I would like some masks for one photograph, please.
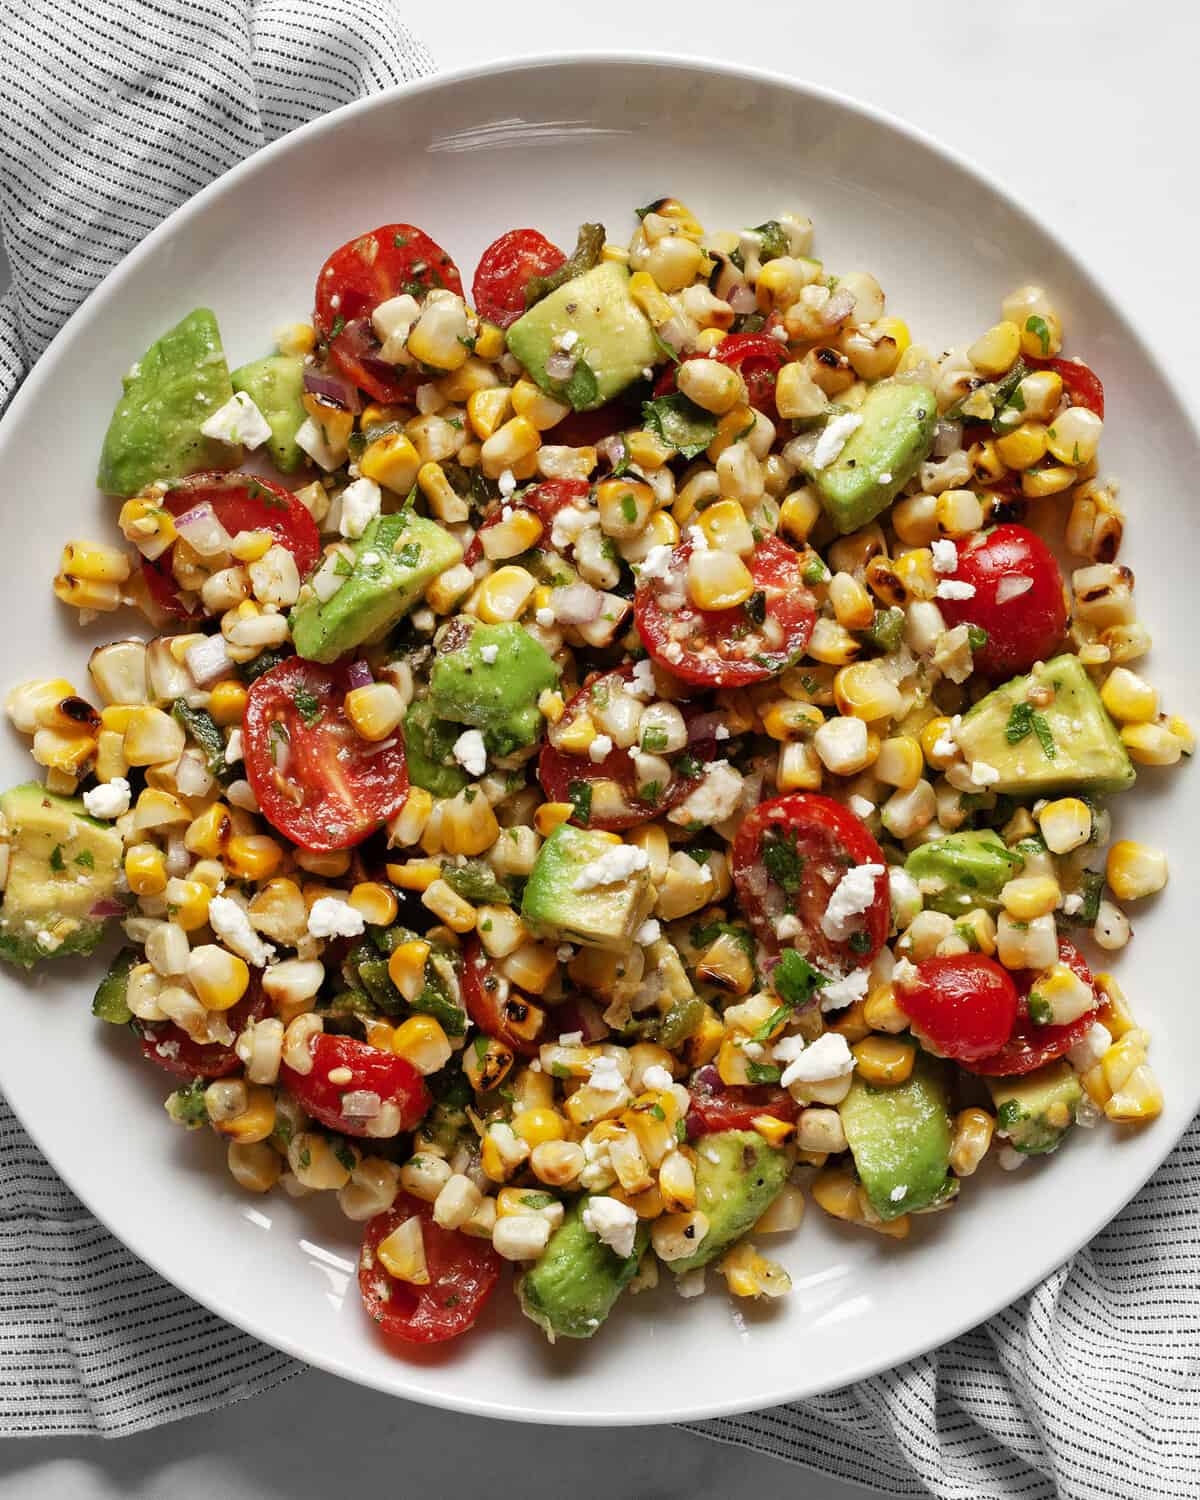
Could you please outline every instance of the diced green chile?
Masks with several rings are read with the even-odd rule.
[[[235,778],[235,773],[227,763],[225,755],[225,739],[212,716],[204,709],[191,707],[183,697],[175,699],[172,709],[173,715],[204,754],[208,771],[220,782],[227,783]]]
[[[601,261],[606,235],[605,225],[596,223],[584,223],[579,228],[576,246],[570,257],[554,271],[544,276],[538,275],[531,278],[525,287],[525,305],[527,310],[566,282],[593,268]]]
[[[140,960],[138,953],[132,947],[123,947],[114,957],[107,972],[97,988],[92,1005],[92,1014],[100,1019],[113,1024],[128,1024],[133,1018],[127,1002],[128,977],[132,969]]]

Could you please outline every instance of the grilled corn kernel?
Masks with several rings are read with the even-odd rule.
[[[924,760],[921,744],[912,736],[895,736],[882,741],[879,754],[874,767],[874,774],[887,785],[903,790],[910,790],[921,779],[924,767]]]
[[[483,443],[480,456],[480,466],[487,477],[497,479],[507,469],[513,469],[524,460],[532,458],[540,447],[541,439],[537,428],[525,417],[518,416],[510,419],[492,433]]]
[[[514,622],[523,613],[534,593],[536,581],[526,569],[508,564],[485,578],[480,586],[475,606],[478,617],[486,623]]]
[[[908,1029],[909,1021],[907,1015],[898,1003],[893,985],[881,984],[872,989],[863,1003],[863,1020],[871,1030],[886,1033],[890,1035],[898,1034]]]
[[[185,734],[181,725],[170,715],[157,707],[141,706],[131,712],[124,735],[124,753],[131,766],[149,766],[168,763],[177,760],[185,747]]]
[[[805,742],[794,742],[781,745],[776,770],[777,790],[781,792],[800,790],[820,790],[823,780],[824,772],[821,760],[812,744]]]
[[[228,1010],[242,999],[249,985],[249,968],[241,958],[214,944],[203,944],[191,950],[188,960],[188,979],[197,996],[206,1009],[220,1011]]]
[[[983,1109],[973,1107],[961,1110],[955,1118],[949,1161],[950,1167],[959,1179],[973,1174],[986,1154],[992,1141],[995,1125],[994,1117]]]
[[[120,512],[118,524],[124,536],[147,558],[152,560],[161,556],[176,540],[177,535],[173,516],[158,501],[157,497],[135,497],[126,501]]]
[[[1164,725],[1156,723],[1125,724],[1120,731],[1120,737],[1132,760],[1142,764],[1161,766],[1176,764],[1180,760],[1183,750],[1182,742]]]
[[[283,850],[280,844],[268,835],[234,835],[229,838],[222,852],[222,858],[231,876],[238,880],[267,880],[276,872],[282,862]]]
[[[409,1062],[423,1075],[434,1073],[446,1064],[452,1056],[452,1047],[442,1027],[432,1016],[414,1014],[395,1029],[392,1041],[392,1051]]]
[[[360,474],[394,493],[407,496],[416,482],[422,463],[420,456],[412,442],[405,434],[394,432],[382,435],[368,445],[359,461]]]
[[[1066,853],[1088,842],[1092,831],[1092,817],[1090,808],[1081,799],[1066,797],[1045,804],[1038,814],[1038,823],[1047,848],[1054,854]]]
[[[396,730],[403,718],[407,706],[402,695],[392,683],[374,682],[351,690],[345,694],[344,711],[360,738],[374,742],[386,739]]]
[[[737,555],[710,548],[691,552],[688,562],[687,587],[692,603],[702,610],[727,610],[745,602],[754,591],[754,581],[748,569]]]
[[[968,348],[967,356],[978,371],[990,377],[1000,376],[1009,370],[1015,362],[1020,352],[1021,332],[1017,324],[1006,319],[992,327]]]
[[[194,854],[214,859],[220,857],[232,833],[232,825],[229,809],[220,803],[213,803],[192,821],[184,835],[185,848]]]
[[[820,503],[815,491],[808,486],[788,494],[780,509],[780,529],[795,542],[805,542],[822,514]]]
[[[1108,884],[1119,900],[1126,901],[1139,899],[1162,890],[1168,882],[1167,858],[1163,852],[1131,840],[1120,840],[1109,848],[1106,865],[1106,876]]]
[[[456,933],[472,932],[476,921],[476,912],[473,906],[455,893],[443,879],[437,878],[423,891],[421,903]]]
[[[832,577],[828,586],[828,597],[838,623],[848,630],[862,630],[870,628],[874,619],[874,601],[860,582],[847,572],[839,572]]]
[[[871,722],[896,717],[902,710],[902,700],[899,690],[874,662],[864,662],[841,668],[834,680],[835,701],[841,714]]]
[[[838,667],[850,664],[862,653],[862,643],[836,621],[825,617],[818,617],[814,625],[807,653],[814,660],[823,664]]]
[[[168,903],[174,910],[173,920],[186,932],[191,932],[207,923],[209,905],[214,891],[201,881],[194,879],[183,879],[176,877],[168,881],[165,892]]]
[[[856,1073],[866,1082],[877,1087],[890,1087],[906,1081],[912,1073],[916,1053],[915,1044],[897,1037],[872,1034],[854,1045],[852,1050],[856,1059]]]
[[[1043,458],[1047,450],[1047,435],[1045,427],[1039,422],[1027,421],[1013,431],[997,439],[995,445],[998,456],[1008,468],[1023,471],[1031,467]]]
[[[530,511],[514,507],[507,519],[501,519],[479,532],[479,539],[483,552],[489,561],[498,562],[520,555],[536,545],[541,538],[544,530],[542,522]]]
[[[1026,922],[1053,912],[1060,903],[1062,895],[1058,882],[1053,877],[1045,875],[1019,876],[1006,883],[1000,893],[1000,900],[1005,910],[1014,920]]]
[[[66,544],[61,555],[60,569],[63,574],[87,582],[121,584],[129,578],[131,569],[129,555],[122,550],[105,544],[86,541],[73,541]]]

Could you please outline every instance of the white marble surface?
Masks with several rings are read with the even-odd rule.
[[[482,0],[460,0],[460,4],[426,8],[415,19],[439,63],[450,68],[529,51],[634,49],[700,55],[779,69],[864,98],[937,135],[1007,182],[1050,226],[1067,235],[1083,252],[1182,380],[1194,386],[1200,371],[1192,296],[1195,217],[1193,60],[1200,40],[1200,12],[1169,0],[1025,0],[989,6],[929,0],[920,7],[869,0],[837,13],[800,6],[793,0],[757,0],[732,8],[710,0],[673,5],[615,7],[567,0],[522,12]],[[703,1500],[754,1495],[755,1500],[852,1500],[865,1492],[670,1429],[572,1432],[497,1424],[409,1406],[312,1373],[265,1397],[208,1417],[111,1444],[56,1440],[13,1441],[0,1448],[0,1500],[211,1500],[325,1500],[333,1492],[446,1496],[473,1488],[497,1496]]]

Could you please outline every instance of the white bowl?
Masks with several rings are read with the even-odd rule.
[[[1151,671],[1170,705],[1186,711],[1194,669],[1196,521],[1180,480],[1197,471],[1197,438],[1162,369],[1079,262],[1000,190],[941,148],[861,105],[782,80],[702,63],[591,57],[499,65],[374,97],[311,124],[240,166],[176,213],[124,262],[61,332],[0,425],[0,462],[11,516],[8,562],[0,562],[10,624],[0,643],[0,684],[66,669],[83,688],[87,645],[138,623],[106,620],[85,636],[51,595],[50,580],[65,538],[110,534],[117,506],[93,491],[94,466],[122,372],[157,334],[198,303],[217,310],[231,363],[267,352],[276,326],[308,315],[316,269],[332,247],[382,221],[412,220],[449,249],[468,279],[481,249],[507,227],[532,223],[568,246],[580,221],[602,219],[619,240],[631,229],[633,208],[667,192],[682,197],[709,226],[741,226],[792,208],[812,213],[819,253],[833,269],[874,271],[917,339],[941,350],[995,321],[1003,293],[1028,279],[1046,285],[1064,316],[1070,344],[1104,375],[1110,404],[1104,467],[1124,479],[1143,609],[1157,640]],[[1168,1096],[1164,1117],[1143,1132],[1077,1131],[1059,1155],[1009,1177],[990,1170],[965,1183],[958,1207],[919,1223],[903,1245],[836,1224],[814,1209],[798,1234],[771,1242],[795,1282],[785,1304],[765,1310],[735,1304],[719,1291],[686,1303],[668,1289],[624,1300],[593,1342],[549,1349],[502,1288],[473,1335],[424,1357],[402,1360],[381,1347],[360,1308],[354,1273],[357,1233],[328,1202],[246,1197],[225,1173],[217,1140],[175,1131],[161,1113],[168,1077],[142,1064],[132,1037],[91,1021],[92,965],[50,965],[31,982],[5,971],[0,1085],[35,1139],[78,1196],[135,1252],[200,1302],[259,1337],[316,1365],[395,1395],[488,1415],[545,1422],[613,1424],[679,1421],[767,1406],[838,1386],[914,1356],[988,1317],[1061,1263],[1112,1217],[1162,1160],[1200,1104],[1200,1013],[1190,993],[1184,898],[1193,860],[1180,830],[1200,817],[1195,777],[1147,770],[1137,791],[1116,802],[1117,830],[1170,848],[1177,894],[1134,913],[1138,937],[1117,969],[1154,1040],[1153,1062]],[[0,748],[7,783],[30,776],[26,745],[7,731]]]

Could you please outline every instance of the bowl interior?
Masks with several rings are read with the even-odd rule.
[[[1161,369],[1075,259],[1004,196],[940,150],[862,108],[801,87],[701,65],[596,58],[500,67],[376,98],[296,133],[200,196],[145,243],[64,330],[0,427],[0,460],[16,534],[0,566],[11,622],[0,643],[0,684],[66,669],[82,689],[89,645],[140,625],[124,618],[81,632],[49,590],[63,540],[109,532],[116,506],[93,491],[94,464],[122,372],[160,331],[198,303],[217,311],[231,362],[267,353],[276,326],[309,315],[314,275],[329,249],[379,221],[415,221],[447,247],[468,279],[483,246],[513,224],[533,224],[567,247],[579,221],[602,219],[618,241],[630,232],[633,208],[667,192],[683,198],[709,227],[738,227],[793,208],[813,215],[819,254],[833,270],[872,270],[917,339],[940,351],[995,321],[1003,293],[1028,279],[1048,286],[1065,319],[1069,346],[1102,371],[1110,398],[1104,467],[1122,478],[1144,615],[1156,639],[1151,671],[1170,705],[1185,711],[1196,672],[1189,646],[1196,524],[1178,480],[1196,467],[1196,437]],[[799,1233],[771,1244],[793,1275],[794,1295],[767,1311],[735,1305],[719,1292],[686,1304],[667,1287],[625,1301],[591,1344],[548,1349],[505,1293],[495,1297],[476,1335],[438,1354],[397,1360],[371,1335],[354,1286],[356,1231],[325,1202],[246,1198],[223,1172],[218,1142],[168,1129],[160,1107],[170,1083],[142,1065],[130,1040],[90,1021],[91,967],[70,963],[29,981],[0,975],[6,1025],[0,1083],[36,1139],[73,1188],[141,1256],[224,1317],[320,1366],[395,1394],[488,1414],[539,1421],[643,1424],[762,1407],[840,1385],[938,1344],[1007,1303],[1069,1255],[1116,1211],[1161,1159],[1200,1103],[1200,1020],[1185,987],[1184,930],[1172,896],[1136,915],[1136,959],[1115,966],[1155,1039],[1154,1060],[1169,1100],[1164,1118],[1142,1135],[1079,1131],[1059,1157],[1010,1176],[984,1171],[952,1212],[923,1220],[904,1245],[839,1227],[814,1210]],[[1115,809],[1117,830],[1169,848],[1176,887],[1190,879],[1191,853],[1175,831],[1200,812],[1193,780],[1181,778],[1168,801],[1152,770]],[[25,744],[5,730],[0,755],[8,783],[30,776]]]

